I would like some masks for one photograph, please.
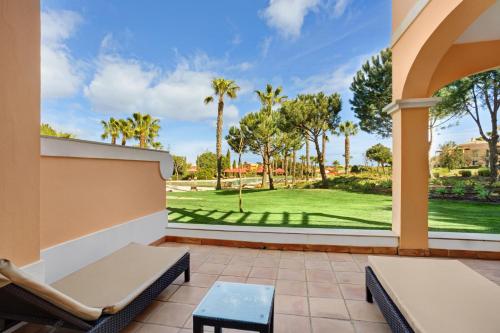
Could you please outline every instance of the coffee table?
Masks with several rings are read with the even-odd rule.
[[[267,285],[246,284],[225,282],[216,282],[208,292],[193,313],[193,333],[202,333],[204,326],[213,326],[216,333],[221,333],[221,328],[228,328],[260,332],[261,333],[273,333],[274,309],[274,300],[275,290],[273,286]]]

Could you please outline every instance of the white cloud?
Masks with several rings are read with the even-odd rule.
[[[335,17],[339,17],[343,15],[343,14],[346,10],[348,6],[351,2],[353,0],[335,0],[332,10],[333,14]]]
[[[268,26],[277,29],[282,36],[289,39],[294,39],[300,36],[305,17],[311,12],[316,12],[320,9],[329,12],[334,17],[338,17],[342,16],[352,1],[353,0],[269,0],[269,5],[260,14],[265,19]]]
[[[182,58],[174,70],[169,72],[164,72],[153,66],[130,59],[124,59],[118,56],[102,55],[98,61],[97,70],[93,79],[84,90],[85,95],[89,98],[93,109],[98,112],[129,114],[133,112],[149,113],[156,116],[179,120],[197,121],[201,120],[214,119],[217,113],[214,104],[204,105],[203,101],[205,97],[212,94],[210,83],[211,79],[216,76],[216,72],[201,68],[215,66],[215,62],[201,55],[189,60]],[[226,101],[225,114],[226,119],[237,118],[239,113],[237,107]]]
[[[70,51],[65,44],[66,40],[72,37],[82,20],[81,16],[75,12],[71,11],[56,11],[50,10],[42,12],[41,18],[42,22],[41,69],[42,93],[42,98],[60,98],[72,96],[79,91],[83,81],[83,75],[80,68],[81,66],[71,55]]]
[[[264,38],[261,43],[260,46],[261,52],[261,56],[264,58],[266,58],[268,54],[272,42],[272,38],[273,37],[269,36],[265,38]]]
[[[294,85],[303,93],[313,93],[322,91],[326,93],[330,93],[337,92],[342,93],[347,92],[354,76],[364,62],[370,58],[371,54],[367,54],[356,57],[332,70],[332,71],[322,74],[313,75],[304,79],[298,78],[293,78]]]
[[[267,25],[278,30],[284,37],[293,39],[300,36],[302,26],[304,21],[304,17],[311,11],[316,9],[320,3],[320,0],[270,0],[269,6],[262,12],[262,17],[265,18]]]

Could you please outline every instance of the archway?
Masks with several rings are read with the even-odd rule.
[[[417,0],[410,6],[399,1],[393,1],[393,102],[384,109],[392,115],[393,123],[393,231],[400,236],[400,254],[413,254],[422,255],[428,253],[428,109],[437,103],[438,99],[430,97],[437,89],[454,80],[468,75],[500,66],[500,26],[494,21],[500,14],[500,4],[494,0],[461,1]]]

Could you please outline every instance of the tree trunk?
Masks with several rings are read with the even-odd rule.
[[[497,146],[499,138],[498,130],[497,117],[497,110],[495,110],[489,114],[491,114],[491,118],[492,128],[491,137],[489,141],[489,159],[490,175],[492,183],[498,181],[498,150]]]
[[[116,138],[117,137],[113,136],[111,138],[111,144],[114,144],[112,145],[116,144]]]
[[[350,154],[350,141],[349,136],[346,135],[345,138],[345,174],[349,174],[349,170]]]
[[[122,136],[121,145],[124,146],[126,145],[126,142],[127,140],[125,136]]]
[[[296,185],[295,184],[296,170],[296,152],[295,149],[292,153],[292,186]]]
[[[306,168],[305,172],[306,178],[306,182],[310,181],[309,180],[309,173],[310,167],[309,169],[310,163],[310,154],[309,141],[306,137]]]
[[[288,186],[288,155],[285,151],[283,164],[284,168],[285,184],[285,186]]]
[[[322,157],[323,163],[326,163],[326,150],[327,136],[325,132],[324,132],[322,136]]]
[[[267,168],[265,167],[267,166],[266,159],[266,155],[264,151],[262,153],[262,162],[263,160],[262,169],[262,178],[261,187],[264,188],[265,188],[266,184]]]
[[[266,148],[266,152],[267,158],[266,156],[267,163],[269,183],[269,188],[270,190],[274,190],[273,171],[270,153],[269,152],[269,144]]]
[[[497,145],[498,139],[498,135],[497,133],[496,140],[494,140],[493,134],[489,143],[489,164],[491,181],[493,182],[497,181],[498,177],[498,152]]]
[[[319,143],[318,137],[317,139],[316,137],[314,141],[315,145],[317,154],[318,163],[321,175],[322,181],[322,186],[323,188],[327,188],[328,186],[328,182],[325,169],[322,153]]]
[[[242,143],[243,137],[241,137],[240,142],[239,150],[238,155],[238,164],[239,184],[239,209],[240,213],[243,213],[242,202],[242,187],[243,189],[242,182],[242,176],[241,167],[242,169],[241,161],[242,149],[243,141]]]
[[[145,145],[146,139],[144,134],[141,134],[139,138],[139,147],[141,148],[145,148]]]
[[[216,145],[217,167],[217,179],[216,190],[220,190],[222,188],[221,184],[222,170],[222,138],[223,120],[223,116],[224,102],[222,96],[219,97],[218,108],[217,122],[216,137]]]

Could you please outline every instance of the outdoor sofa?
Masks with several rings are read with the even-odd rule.
[[[117,251],[73,273],[50,285],[38,282],[13,265],[9,260],[0,259],[0,320],[7,326],[22,321],[89,332],[118,332],[124,328],[139,314],[166,288],[179,276],[184,273],[185,281],[189,281],[190,275],[188,249],[177,247],[154,247],[132,243]]]
[[[457,260],[417,258],[369,256],[369,264],[366,268],[366,300],[371,303],[375,300],[390,327],[393,332],[457,333],[462,332],[500,333],[500,287],[494,283]]]

